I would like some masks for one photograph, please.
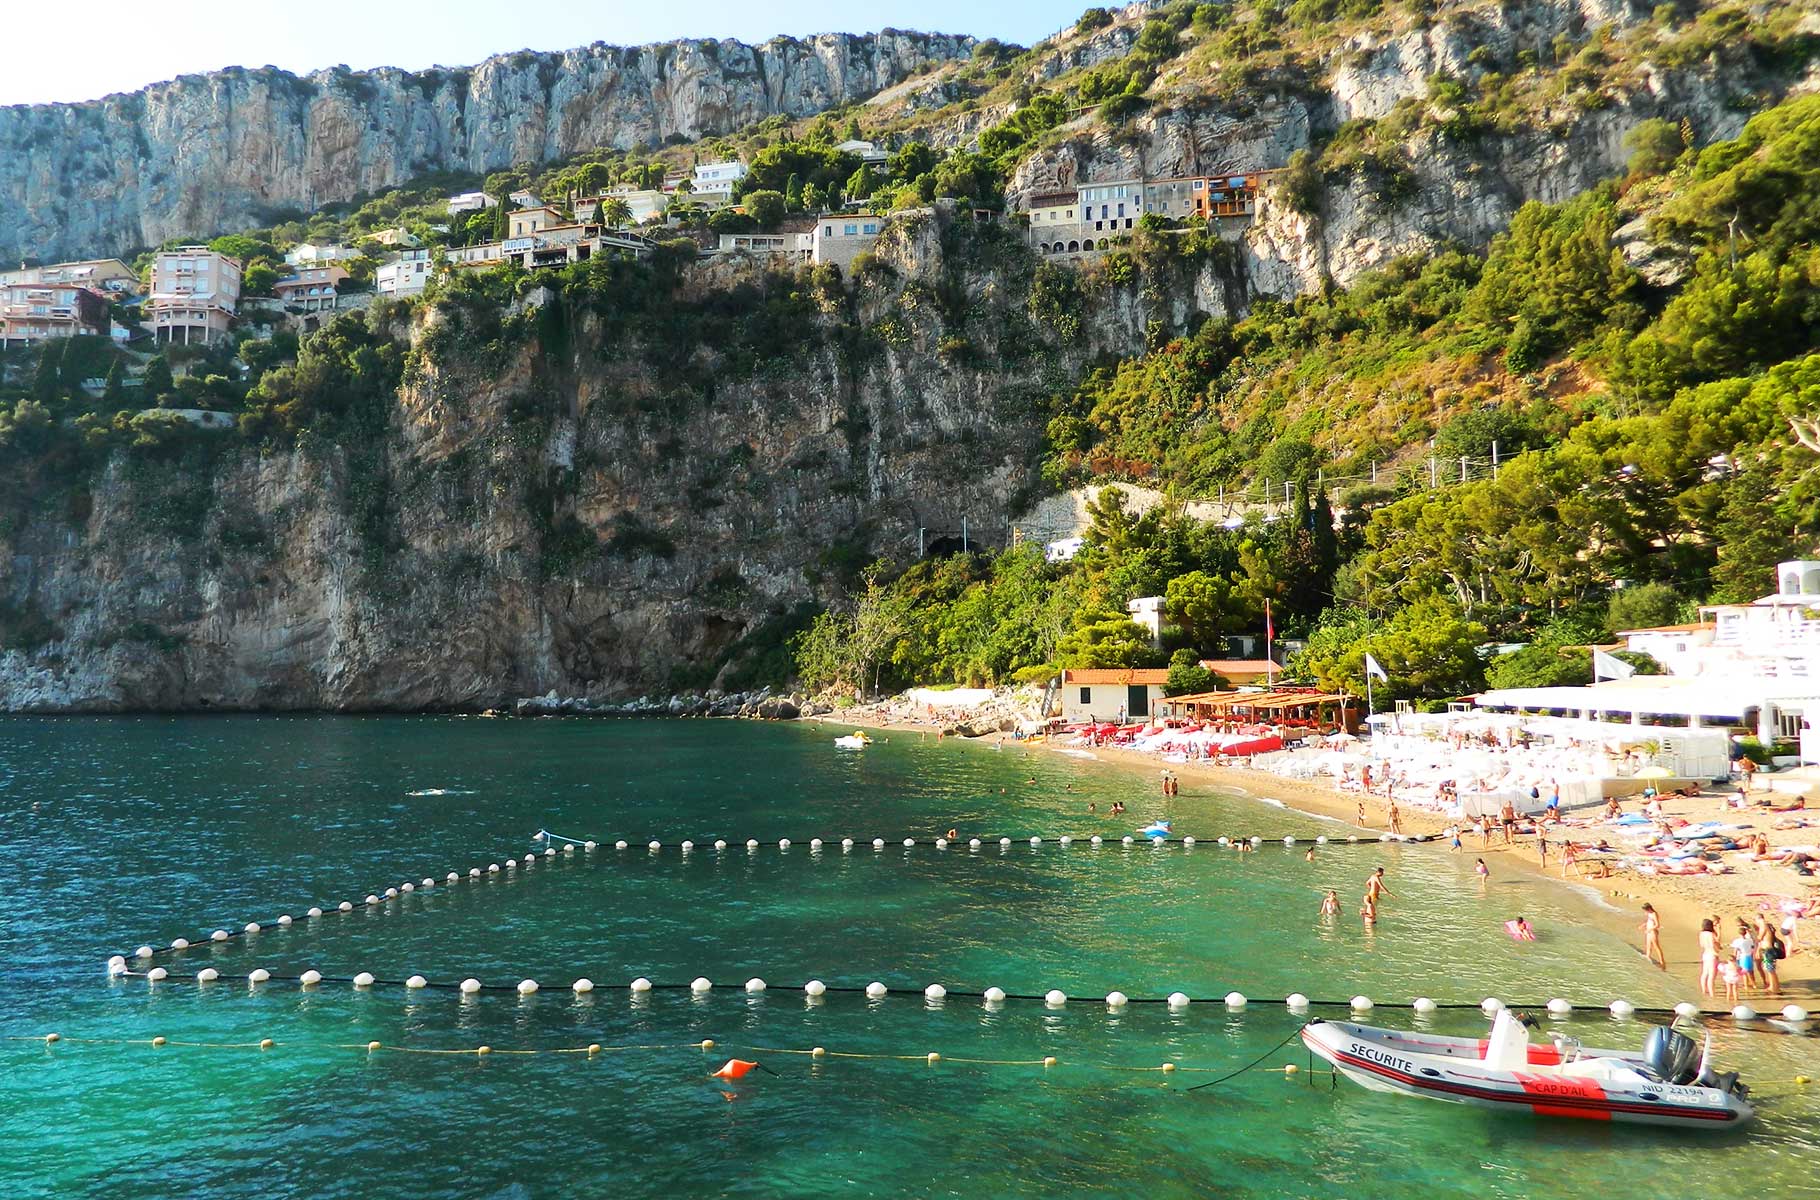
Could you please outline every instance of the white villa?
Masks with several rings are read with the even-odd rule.
[[[1749,728],[1764,742],[1795,740],[1803,762],[1820,762],[1820,560],[1795,560],[1778,565],[1777,591],[1748,604],[1706,606],[1701,614],[1712,619],[1698,624],[1625,631],[1628,648],[1656,656],[1669,674],[1607,681],[1580,687],[1547,687],[1492,690],[1477,698],[1481,709],[1520,713],[1554,713],[1583,722],[1625,723],[1634,727]]]

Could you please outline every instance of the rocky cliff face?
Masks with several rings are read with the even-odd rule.
[[[121,451],[76,487],[22,486],[0,495],[0,618],[29,614],[49,633],[42,645],[0,653],[0,710],[479,708],[550,692],[607,699],[737,682],[741,661],[800,604],[828,598],[877,552],[914,556],[920,527],[930,542],[958,535],[964,517],[975,543],[1003,544],[1010,519],[1042,488],[1033,471],[1046,395],[1069,386],[1094,355],[1138,352],[1153,319],[1173,327],[1195,306],[1218,309],[1232,292],[1210,269],[1163,287],[1153,278],[1076,294],[1063,309],[1091,308],[1094,320],[1060,333],[1031,314],[1032,265],[1013,231],[940,211],[894,221],[869,265],[844,283],[828,271],[778,272],[739,257],[690,267],[645,308],[628,312],[628,279],[580,296],[533,289],[503,321],[496,305],[450,302],[388,327],[411,351],[402,383],[373,413],[375,437],[339,435],[256,449],[232,434],[195,435],[182,455]]]
[[[1337,46],[1309,79],[1269,81],[1210,100],[1192,80],[1163,87],[1164,99],[1118,130],[1090,127],[1023,163],[1009,185],[1014,199],[1084,181],[1231,173],[1283,167],[1297,150],[1319,150],[1345,123],[1378,121],[1415,105],[1421,116],[1395,153],[1407,178],[1397,195],[1385,195],[1381,181],[1361,174],[1329,173],[1324,200],[1315,213],[1296,212],[1272,191],[1245,239],[1252,292],[1290,297],[1335,282],[1343,284],[1399,255],[1431,252],[1446,245],[1484,246],[1526,201],[1560,202],[1625,171],[1625,133],[1652,116],[1687,122],[1700,143],[1734,137],[1754,111],[1802,76],[1802,68],[1766,70],[1745,54],[1732,61],[1720,53],[1677,68],[1643,63],[1622,84],[1578,91],[1564,84],[1545,112],[1524,115],[1511,132],[1475,131],[1468,138],[1447,131],[1448,109],[1430,98],[1435,77],[1476,81],[1493,69],[1511,70],[1519,51],[1547,46],[1558,33],[1627,27],[1650,19],[1649,9],[1619,0],[1532,0],[1516,4],[1457,3],[1429,27],[1388,37],[1359,36]]]
[[[179,236],[214,233],[259,223],[274,212],[317,208],[441,170],[483,172],[525,161],[545,161],[598,145],[627,148],[736,129],[774,114],[802,115],[866,96],[970,51],[972,38],[889,32],[862,36],[828,34],[805,40],[778,38],[754,47],[733,41],[686,41],[631,48],[597,44],[564,52],[499,55],[471,68],[422,72],[325,70],[301,77],[283,71],[232,69],[173,81],[89,103],[0,108],[0,261],[113,253]]]

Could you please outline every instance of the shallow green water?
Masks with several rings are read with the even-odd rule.
[[[1182,834],[1312,835],[1337,828],[1244,798],[1151,795],[1144,781],[1062,758],[897,737],[858,755],[835,752],[830,730],[723,723],[286,718],[137,719],[0,723],[0,1034],[282,1044],[267,1050],[0,1042],[0,1186],[10,1193],[413,1195],[699,1194],[1293,1196],[1785,1196],[1820,1192],[1820,1097],[1770,1098],[1753,1132],[1724,1138],[1500,1119],[1472,1110],[1253,1075],[1189,1096],[1198,1075],[1102,1071],[1095,1066],[1238,1067],[1296,1028],[1278,1005],[1104,1008],[839,994],[806,1001],[802,981],[1037,992],[1345,997],[1674,1001],[1684,996],[1597,924],[1589,904],[1551,888],[1501,879],[1481,898],[1464,860],[1431,846],[1259,850],[1087,847],[1169,814]],[[543,983],[537,996],[295,986],[106,979],[107,954],[267,921],[261,934],[159,960],[177,972],[273,970]],[[366,893],[527,853],[539,827],[605,844],[506,876],[364,906]],[[1719,1059],[1762,1080],[1817,1073],[1820,1041],[1720,1033]],[[328,1048],[373,1040],[420,1048],[676,1045],[706,1038],[720,1048],[492,1058],[416,1056]],[[820,1047],[849,1052],[1062,1062],[1057,1068],[796,1057],[747,1049]],[[1351,917],[1365,871],[1383,861],[1396,894],[1374,936]],[[1642,1027],[1589,1012],[1568,1022],[1589,1043],[1640,1043]],[[734,1052],[772,1069],[724,1092],[702,1076]],[[670,984],[708,976],[715,991],[630,997],[623,985],[639,975]],[[1348,916],[1328,926],[1314,916],[1323,886],[1340,888]],[[1517,911],[1529,915],[1542,940],[1519,946],[1499,933]],[[928,844],[950,827],[989,842],[977,852]],[[1482,1030],[1477,1014],[1442,1014],[1435,1029]],[[643,849],[649,839],[697,842],[693,854]],[[584,974],[601,988],[580,999],[566,985]],[[302,918],[347,899],[355,913]]]

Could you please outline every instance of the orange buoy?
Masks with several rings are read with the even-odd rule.
[[[710,1078],[720,1079],[732,1081],[741,1079],[760,1065],[756,1062],[736,1059],[729,1059],[721,1068],[711,1074]]]

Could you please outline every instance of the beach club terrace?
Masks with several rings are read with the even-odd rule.
[[[1159,703],[1163,713],[1169,719],[1200,723],[1272,726],[1282,728],[1350,728],[1356,721],[1361,697],[1300,687],[1296,688],[1247,688],[1205,692],[1166,698]]]

